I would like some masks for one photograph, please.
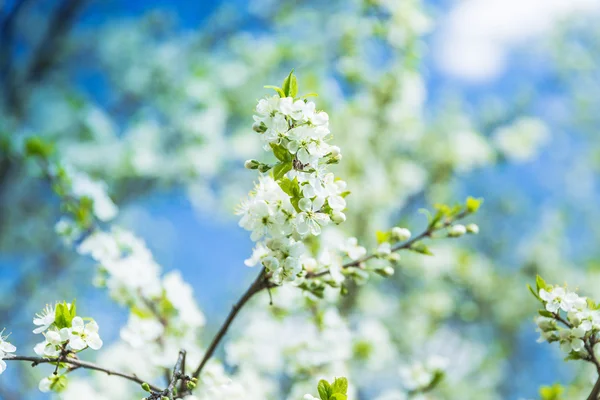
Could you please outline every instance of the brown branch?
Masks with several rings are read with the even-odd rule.
[[[165,395],[172,398],[176,383],[183,376],[185,367],[185,362],[186,350],[180,350],[179,354],[178,359],[173,370],[172,377],[168,387],[167,387]]]
[[[208,349],[199,365],[193,373],[193,378],[198,378],[203,368],[213,355],[216,349],[226,334],[231,324],[234,320],[239,312],[250,299],[256,294],[269,286],[268,276],[264,267],[255,280],[238,301],[233,305],[232,309],[216,335],[213,339]]]
[[[92,363],[68,357],[66,357],[60,360],[63,363],[68,364],[72,367],[93,370],[105,373],[112,376],[118,376],[139,384],[147,383],[147,382],[139,378],[134,374],[128,374],[102,367]],[[34,357],[26,356],[17,356],[6,358],[3,361],[28,361],[32,363],[32,368],[40,364],[49,363],[56,363],[59,359],[53,358]],[[161,389],[155,386],[149,384],[150,389],[157,391],[161,391]]]
[[[399,244],[392,248],[390,252],[397,252],[405,249],[409,249],[416,243],[421,240],[431,237],[434,232],[447,228],[453,223],[464,218],[469,214],[467,211],[463,211],[452,219],[445,221],[442,225],[437,227],[433,226],[429,226],[425,231],[409,240]],[[342,269],[359,266],[359,265],[376,257],[377,253],[372,253],[360,259],[352,261],[342,265]],[[329,274],[329,270],[325,270],[317,273],[307,273],[305,278],[311,279],[320,277]]]

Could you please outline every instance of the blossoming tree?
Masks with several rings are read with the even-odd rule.
[[[109,21],[98,26],[77,25],[68,33],[85,1],[62,1],[47,20],[48,9],[30,2],[3,15],[0,73],[3,91],[0,112],[0,202],[0,247],[3,252],[43,253],[43,257],[27,257],[13,287],[20,300],[0,302],[2,337],[0,344],[0,398],[25,398],[35,386],[63,399],[168,398],[310,399],[509,398],[520,385],[516,376],[528,376],[534,343],[520,331],[531,332],[535,302],[522,287],[538,273],[556,282],[569,281],[591,296],[598,282],[592,258],[575,263],[560,241],[567,236],[566,210],[524,200],[516,189],[507,205],[507,190],[489,169],[513,168],[536,159],[538,150],[566,126],[581,124],[591,143],[566,169],[564,157],[554,161],[556,181],[567,182],[559,190],[573,196],[579,209],[577,230],[593,238],[594,208],[574,182],[588,182],[596,152],[594,114],[596,72],[571,60],[594,60],[593,43],[569,40],[578,23],[551,45],[556,69],[546,80],[560,83],[575,111],[538,118],[539,108],[557,109],[556,96],[526,82],[520,89],[538,94],[524,102],[519,93],[500,107],[494,98],[461,105],[428,91],[424,42],[435,21],[420,1],[333,1],[312,8],[313,2],[248,2],[248,8],[218,10],[205,30],[174,32],[168,16],[155,12],[136,19]],[[152,254],[150,232],[134,233],[121,216],[134,200],[165,187],[181,189],[200,212],[229,214],[236,202],[241,224],[255,243],[246,263],[256,276],[227,316],[207,319],[196,302],[187,273],[163,269]],[[541,388],[541,399],[595,397],[595,306],[570,290],[540,283],[533,293],[544,302],[538,325],[545,340],[559,343],[571,361],[563,365],[576,372],[568,388],[558,385]],[[102,310],[81,307],[90,283],[73,270],[87,259],[97,265],[94,282],[125,310],[128,323],[118,328],[92,322]],[[461,198],[461,182],[480,169],[487,178],[474,192],[487,197],[478,238],[452,240],[479,231],[477,225],[458,221],[475,211],[480,203],[473,198],[456,207],[439,204],[423,218],[416,209]],[[91,59],[111,90],[110,98],[100,100],[79,84],[73,83]],[[296,65],[303,84],[320,95],[303,97],[293,74],[258,104],[252,103],[262,92],[259,84],[286,73]],[[58,196],[61,207],[43,190],[50,185]],[[269,26],[261,32],[241,30],[239,26]],[[516,261],[506,254],[519,255],[520,268],[506,272]],[[255,178],[255,189],[239,203]],[[426,240],[447,238],[429,248]],[[546,126],[555,117],[560,130]],[[56,244],[57,233],[66,246]]]

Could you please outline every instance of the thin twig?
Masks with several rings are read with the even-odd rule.
[[[397,252],[405,249],[409,249],[416,243],[421,240],[428,238],[435,232],[448,227],[453,223],[464,218],[470,214],[466,211],[463,211],[452,219],[447,220],[440,227],[429,226],[425,231],[409,240],[399,244],[392,248],[390,252]],[[377,253],[372,253],[362,258],[347,263],[342,265],[342,269],[359,266],[359,265],[376,257]],[[306,276],[307,279],[317,278],[328,274],[330,270],[326,270],[316,273],[307,273]]]
[[[59,361],[74,367],[88,369],[106,373],[108,375],[112,375],[121,377],[139,384],[147,383],[148,382],[139,378],[134,374],[128,374],[102,367],[92,363],[68,357],[66,357]],[[28,356],[17,356],[6,358],[3,361],[27,361],[32,362],[32,368],[40,364],[49,363],[56,363],[58,360],[54,358],[32,357]],[[157,391],[161,391],[161,389],[155,386],[149,384],[150,389]]]

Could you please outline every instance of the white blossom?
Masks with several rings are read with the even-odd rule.
[[[0,332],[0,375],[5,371],[7,366],[4,360],[12,357],[13,355],[9,353],[13,353],[16,351],[16,347],[6,340],[6,337],[2,336],[2,332]]]

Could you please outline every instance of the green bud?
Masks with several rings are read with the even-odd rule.
[[[256,160],[250,159],[252,160],[249,160],[245,161],[244,166],[246,169],[255,170],[253,169],[258,169],[261,164],[261,163]]]
[[[262,122],[255,122],[252,127],[253,130],[258,133],[264,133],[267,129],[266,125]]]
[[[258,167],[259,172],[264,173],[265,173],[271,169],[272,168],[271,166],[267,164],[261,163]]]
[[[190,390],[194,390],[192,389],[196,388],[196,383],[192,381],[189,381],[185,384],[187,385],[187,389]]]
[[[148,383],[144,382],[141,386],[143,390],[147,392],[151,392],[150,385]]]

